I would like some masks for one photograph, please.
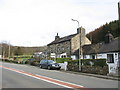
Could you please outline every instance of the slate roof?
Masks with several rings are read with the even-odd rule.
[[[96,47],[98,51],[97,45],[98,45],[100,44],[95,45],[97,44],[88,44],[90,45],[86,45],[82,46],[83,55],[84,54],[89,55],[90,54],[94,54],[96,51]],[[76,50],[76,51],[71,54],[75,55],[78,55],[79,51],[79,49]]]
[[[120,37],[118,37],[116,38],[109,43],[105,44],[107,43],[100,43],[96,44],[84,45],[83,48],[84,54],[95,54],[97,52],[98,53],[102,53],[115,52],[120,52],[120,49],[118,45],[120,44]]]
[[[89,55],[90,54],[96,54],[96,51],[98,53],[102,53],[115,52],[120,52],[120,46],[119,48],[120,42],[120,37],[118,37],[116,38],[109,43],[105,44],[107,43],[103,43],[93,44],[85,45],[82,47],[83,51],[83,54]],[[78,55],[78,50],[77,50],[72,54],[74,55]]]
[[[103,44],[99,51],[99,53],[100,53],[113,52],[120,51],[120,46],[119,48],[120,42],[120,37],[116,38],[114,40],[107,44]]]
[[[83,53],[86,54],[94,54],[95,52],[95,50],[91,47],[94,47],[94,45],[90,44],[92,45],[84,45],[83,48]]]
[[[73,34],[71,35],[67,35],[69,36],[62,37],[56,40],[55,40],[47,45],[47,46],[59,43],[67,41],[69,41],[76,35],[78,34]]]

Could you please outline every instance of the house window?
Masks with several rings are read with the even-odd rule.
[[[64,47],[62,47],[63,52],[64,51]]]
[[[120,53],[118,53],[118,67],[120,67]]]
[[[92,59],[95,59],[95,55],[92,55]]]
[[[114,63],[114,55],[112,54],[107,54],[107,63]]]
[[[83,55],[83,58],[86,59],[88,57],[85,55]]]
[[[68,48],[67,46],[67,50],[70,50],[69,46]]]
[[[65,58],[66,58],[66,55],[63,55],[60,57]]]

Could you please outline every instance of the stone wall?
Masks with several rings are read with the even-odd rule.
[[[55,44],[48,46],[48,50],[49,54],[52,53],[62,54],[63,53],[67,53],[68,58],[71,54],[71,42],[69,41],[65,41],[67,42],[63,42]]]
[[[76,35],[76,36],[71,39],[71,51],[72,53],[78,49],[80,44],[79,41],[79,34]]]
[[[108,74],[108,66],[101,67],[99,66],[82,66],[82,72],[95,74],[106,75]]]
[[[103,67],[97,66],[82,66],[82,72],[87,73],[96,74],[103,75],[107,75],[108,73],[108,66]],[[78,72],[79,70],[79,66],[77,65],[71,65],[67,66],[67,67],[69,71],[74,71]]]
[[[78,33],[76,36],[71,39],[71,49],[72,51],[70,52],[73,52],[77,50],[78,48],[79,50],[80,43],[80,37],[79,39],[80,35]],[[82,40],[81,43],[82,47],[84,45],[91,44],[90,40],[87,38],[85,37],[81,39]]]
[[[82,66],[81,69],[83,70],[81,72],[84,72],[84,73],[99,74],[99,75],[107,75],[110,72],[108,71],[109,69],[108,69],[108,65],[107,64],[105,64],[105,62],[103,63],[103,60],[101,60],[96,63],[96,65],[92,65],[92,63],[90,64],[91,61],[89,62],[88,61],[87,62],[86,61],[84,63],[82,63]],[[69,71],[75,71],[75,72],[78,72],[79,71],[79,61],[73,61],[72,62],[70,61],[68,62],[68,65],[67,65],[67,70],[69,70]],[[94,60],[93,60],[94,61]],[[82,62],[83,62],[83,61]],[[90,65],[89,64],[90,64]]]

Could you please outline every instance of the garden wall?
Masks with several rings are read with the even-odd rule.
[[[107,75],[108,73],[108,65],[106,63],[106,59],[83,59],[85,60],[81,60],[81,67],[82,71],[81,72],[89,73],[96,74]],[[72,61],[68,61],[67,70],[71,71],[75,71],[78,72],[79,70],[79,60],[76,60]]]

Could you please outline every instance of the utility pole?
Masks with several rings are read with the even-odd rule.
[[[58,49],[57,45],[58,46],[56,43],[55,48],[56,52],[55,55],[55,61],[57,61]]]
[[[11,50],[10,43],[9,41],[9,46],[8,57],[10,60],[10,54]]]
[[[79,71],[82,71],[82,64],[81,59],[82,53],[81,40],[81,34],[82,26],[80,31],[79,22],[80,21],[72,19],[72,21],[76,21],[78,24],[79,37],[79,54],[78,52],[79,56]]]
[[[117,33],[120,34],[119,30],[120,28],[120,0],[118,3],[118,29]]]
[[[120,22],[120,0],[118,3],[118,18]]]
[[[4,51],[3,47],[3,43],[1,44],[2,50],[2,60],[3,62],[4,54],[3,49]]]

